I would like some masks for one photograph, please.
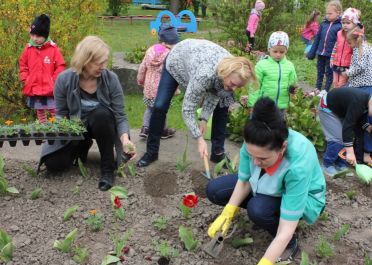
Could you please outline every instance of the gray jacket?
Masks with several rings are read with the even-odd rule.
[[[196,138],[202,136],[195,118],[195,112],[199,105],[201,100],[204,98],[201,117],[206,120],[210,117],[218,103],[220,102],[221,107],[228,106],[234,102],[232,93],[224,90],[223,81],[217,75],[217,67],[219,63],[223,58],[232,56],[229,52],[220,46],[210,41],[195,39],[187,39],[180,42],[172,48],[166,60],[166,68],[179,85],[186,89],[183,103],[182,112],[184,120],[193,137]]]
[[[115,144],[117,152],[122,150],[119,137],[124,133],[129,133],[129,127],[128,122],[124,108],[124,99],[122,87],[116,74],[108,70],[104,70],[97,81],[97,98],[100,103],[111,110],[115,117],[118,136]],[[61,73],[57,78],[54,89],[54,96],[56,104],[56,112],[57,118],[61,118],[65,117],[70,118],[81,118],[81,103],[79,81],[79,75],[70,68]],[[54,152],[60,149],[64,146],[58,140],[52,145],[45,143],[42,148],[41,159],[45,156]]]

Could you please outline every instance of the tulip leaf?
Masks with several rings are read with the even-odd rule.
[[[38,198],[39,198],[41,191],[42,193],[42,188],[38,188],[36,189],[33,191],[32,191],[31,195],[31,199],[34,200]]]
[[[74,205],[76,206],[71,207],[66,210],[64,214],[63,221],[65,221],[69,220],[79,207],[78,205]]]
[[[115,256],[109,255],[108,255],[104,257],[102,261],[101,265],[107,265],[119,262],[120,260],[121,259]]]
[[[179,236],[181,240],[184,244],[186,248],[188,251],[192,251],[196,249],[198,247],[199,243],[199,241],[198,240],[194,240],[193,236],[192,231],[183,226],[180,226],[179,229]]]
[[[127,197],[128,192],[126,188],[119,186],[115,186],[110,189],[110,192],[114,197],[117,196],[121,199],[126,199]]]
[[[9,187],[5,190],[8,192],[14,194],[19,194],[19,191],[14,187]]]

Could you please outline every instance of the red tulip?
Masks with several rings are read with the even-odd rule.
[[[119,197],[120,196],[116,196],[114,200],[114,204],[115,208],[121,208],[122,204],[121,205],[121,201]]]
[[[197,205],[198,201],[198,196],[192,194],[188,194],[183,197],[183,205],[189,208],[192,208]]]

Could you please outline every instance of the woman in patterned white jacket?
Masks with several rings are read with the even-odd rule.
[[[212,148],[211,161],[217,161],[224,157],[224,137],[227,120],[228,108],[234,101],[232,95],[236,88],[245,86],[248,81],[252,80],[256,80],[254,72],[254,66],[249,60],[243,57],[234,57],[226,50],[220,46],[207,40],[187,39],[175,45],[167,57],[158,88],[158,93],[155,101],[153,113],[151,117],[147,142],[147,148],[146,152],[136,165],[143,168],[158,159],[158,155],[161,135],[164,125],[166,114],[169,108],[171,100],[178,85],[182,87],[186,90],[183,103],[182,112],[184,120],[193,137],[198,141],[198,151],[201,158],[208,155],[207,145],[203,138],[203,134],[206,130],[208,118],[213,114],[212,127]],[[204,98],[199,126],[195,118],[195,112],[203,98]]]

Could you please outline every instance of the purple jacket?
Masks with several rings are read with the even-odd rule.
[[[338,31],[342,29],[341,18],[339,18],[334,21],[330,22],[326,19],[321,23],[320,27],[316,36],[314,42],[310,51],[307,55],[308,60],[309,59],[314,59],[316,55],[320,55],[328,57],[331,57],[332,51],[335,43],[337,39],[337,35]]]

